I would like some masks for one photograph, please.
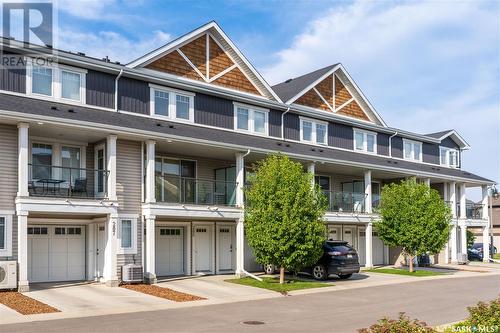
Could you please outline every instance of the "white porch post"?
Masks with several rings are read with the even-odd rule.
[[[152,203],[156,202],[155,193],[155,140],[147,140],[146,143],[146,188],[145,203]]]
[[[18,292],[25,292],[29,291],[28,270],[27,271],[28,257],[27,224],[28,216],[28,212],[17,212],[17,223],[18,259],[17,257],[18,265],[18,270],[19,274],[18,279]]]
[[[429,187],[430,187],[431,181],[431,179],[429,178],[424,178],[423,181],[423,183],[427,185]]]
[[[452,182],[450,183],[449,194],[449,199],[451,207],[452,218],[455,219],[457,218],[457,212],[456,207],[457,209],[456,194],[456,182]]]
[[[450,233],[451,258],[451,262],[452,264],[456,264],[458,262],[458,258],[457,253],[458,255],[457,240],[457,227],[456,220],[452,220],[452,227]]]
[[[490,258],[490,243],[489,230],[489,226],[485,226],[483,229],[483,261],[485,262],[489,262]]]
[[[312,180],[311,181],[313,188],[315,183],[314,177],[315,173],[315,162],[309,162],[307,165],[307,172],[312,174],[313,176]]]
[[[467,236],[466,238],[467,232],[466,234],[467,228],[465,224],[465,220],[464,222],[461,226],[460,224],[460,242],[461,244],[460,251],[461,249],[460,253],[467,255]]]
[[[489,200],[488,187],[486,186],[482,186],[482,219],[490,220],[489,219],[489,210],[488,208],[489,204]]]
[[[449,255],[450,247],[450,238],[451,232],[448,238],[448,242],[446,243],[444,251],[445,251],[444,256],[444,260],[447,265],[450,261]],[[448,182],[444,182],[443,185],[443,199],[446,203],[449,199],[448,194],[448,190],[449,186]]]
[[[466,205],[466,188],[465,183],[461,183],[460,186],[460,219],[465,219],[467,218]]]
[[[372,242],[373,226],[372,222],[369,222],[366,227],[365,232],[365,267],[368,268],[372,268],[373,266],[372,253]]]
[[[236,230],[236,275],[243,276],[245,271],[244,268],[244,206],[244,195],[243,191],[244,183],[244,153],[236,153],[236,180],[237,184],[236,189],[236,205],[242,209],[241,216],[237,221]]]
[[[155,220],[156,216],[152,215],[147,215],[149,216],[145,216],[146,230],[146,244],[145,275],[145,279],[147,283],[153,284],[157,282],[155,268]]]
[[[365,213],[370,214],[372,213],[372,187],[371,174],[371,170],[366,170],[364,173],[365,194]],[[371,236],[370,234],[370,238],[371,240]]]
[[[118,286],[117,267],[117,257],[116,253],[117,241],[118,216],[115,214],[110,214],[108,218],[106,230],[106,242],[104,254],[104,263],[103,274],[106,285],[113,287]]]
[[[17,197],[25,197],[29,195],[28,188],[28,176],[29,147],[29,143],[28,134],[29,124],[25,123],[19,123],[18,126],[18,188]]]
[[[117,135],[109,135],[107,138],[107,168],[109,173],[108,176],[107,186],[108,200],[117,200],[116,189],[116,158],[117,150],[116,146],[117,140]]]

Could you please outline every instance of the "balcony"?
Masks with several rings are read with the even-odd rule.
[[[222,181],[210,179],[206,179],[182,177],[171,175],[157,175],[155,181],[156,201],[171,204],[194,205],[225,206],[235,206],[236,202],[236,191],[237,183],[230,181]]]
[[[77,198],[90,199],[107,198],[107,182],[110,171],[82,168],[66,167],[50,165],[34,164],[30,163],[28,169],[28,190],[30,197]]]
[[[481,204],[471,203],[467,203],[465,207],[466,211],[466,215],[467,219],[482,219],[482,215],[483,205]],[[461,206],[460,204],[457,204],[457,216],[460,216]]]
[[[328,206],[327,210],[331,212],[357,213],[365,213],[365,203],[366,193],[340,192],[328,191],[324,190],[323,193],[326,197],[328,202]]]

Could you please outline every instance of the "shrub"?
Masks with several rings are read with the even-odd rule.
[[[456,327],[475,327],[476,329],[481,326],[486,327],[493,329],[495,326],[498,331],[500,331],[500,296],[488,303],[484,302],[479,302],[476,306],[468,307],[469,315],[467,319],[456,325]]]
[[[358,330],[359,333],[436,333],[437,331],[430,327],[424,322],[416,320],[412,320],[407,316],[403,313],[400,313],[397,320],[386,318],[381,319],[375,324],[369,327]]]

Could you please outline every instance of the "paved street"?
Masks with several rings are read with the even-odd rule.
[[[81,318],[67,319],[0,326],[0,332],[122,332],[238,332],[275,332],[279,331],[296,332],[314,331],[327,332],[354,332],[359,328],[367,326],[384,315],[395,316],[401,311],[434,325],[458,321],[466,315],[466,306],[472,305],[481,300],[490,300],[500,293],[500,276],[496,275],[422,281],[392,285],[317,293],[261,300],[186,308]],[[242,325],[241,321],[264,321],[263,325]]]

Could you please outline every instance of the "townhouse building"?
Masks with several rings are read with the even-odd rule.
[[[126,65],[42,46],[36,50],[36,57],[54,57],[55,63],[43,64],[32,61],[34,51],[21,42],[6,38],[1,41],[4,54],[25,57],[26,67],[0,69],[0,261],[17,261],[18,290],[27,291],[30,283],[53,281],[87,280],[98,281],[114,286],[120,282],[122,266],[132,263],[142,265],[145,279],[153,283],[160,277],[179,275],[243,273],[259,268],[245,240],[243,205],[243,188],[253,163],[275,152],[280,152],[303,164],[306,171],[313,173],[330,204],[325,217],[329,238],[346,240],[359,250],[361,265],[368,266],[395,263],[399,250],[386,247],[376,235],[376,210],[383,185],[413,176],[439,191],[444,200],[449,201],[453,216],[449,244],[436,260],[440,262],[456,262],[464,249],[466,227],[479,227],[488,232],[487,187],[494,182],[461,169],[462,153],[471,147],[454,129],[425,135],[389,127],[363,94],[342,64],[335,64],[272,86],[268,84],[216,23],[211,21]],[[481,205],[467,206],[466,191],[468,187],[482,187],[484,200]]]

